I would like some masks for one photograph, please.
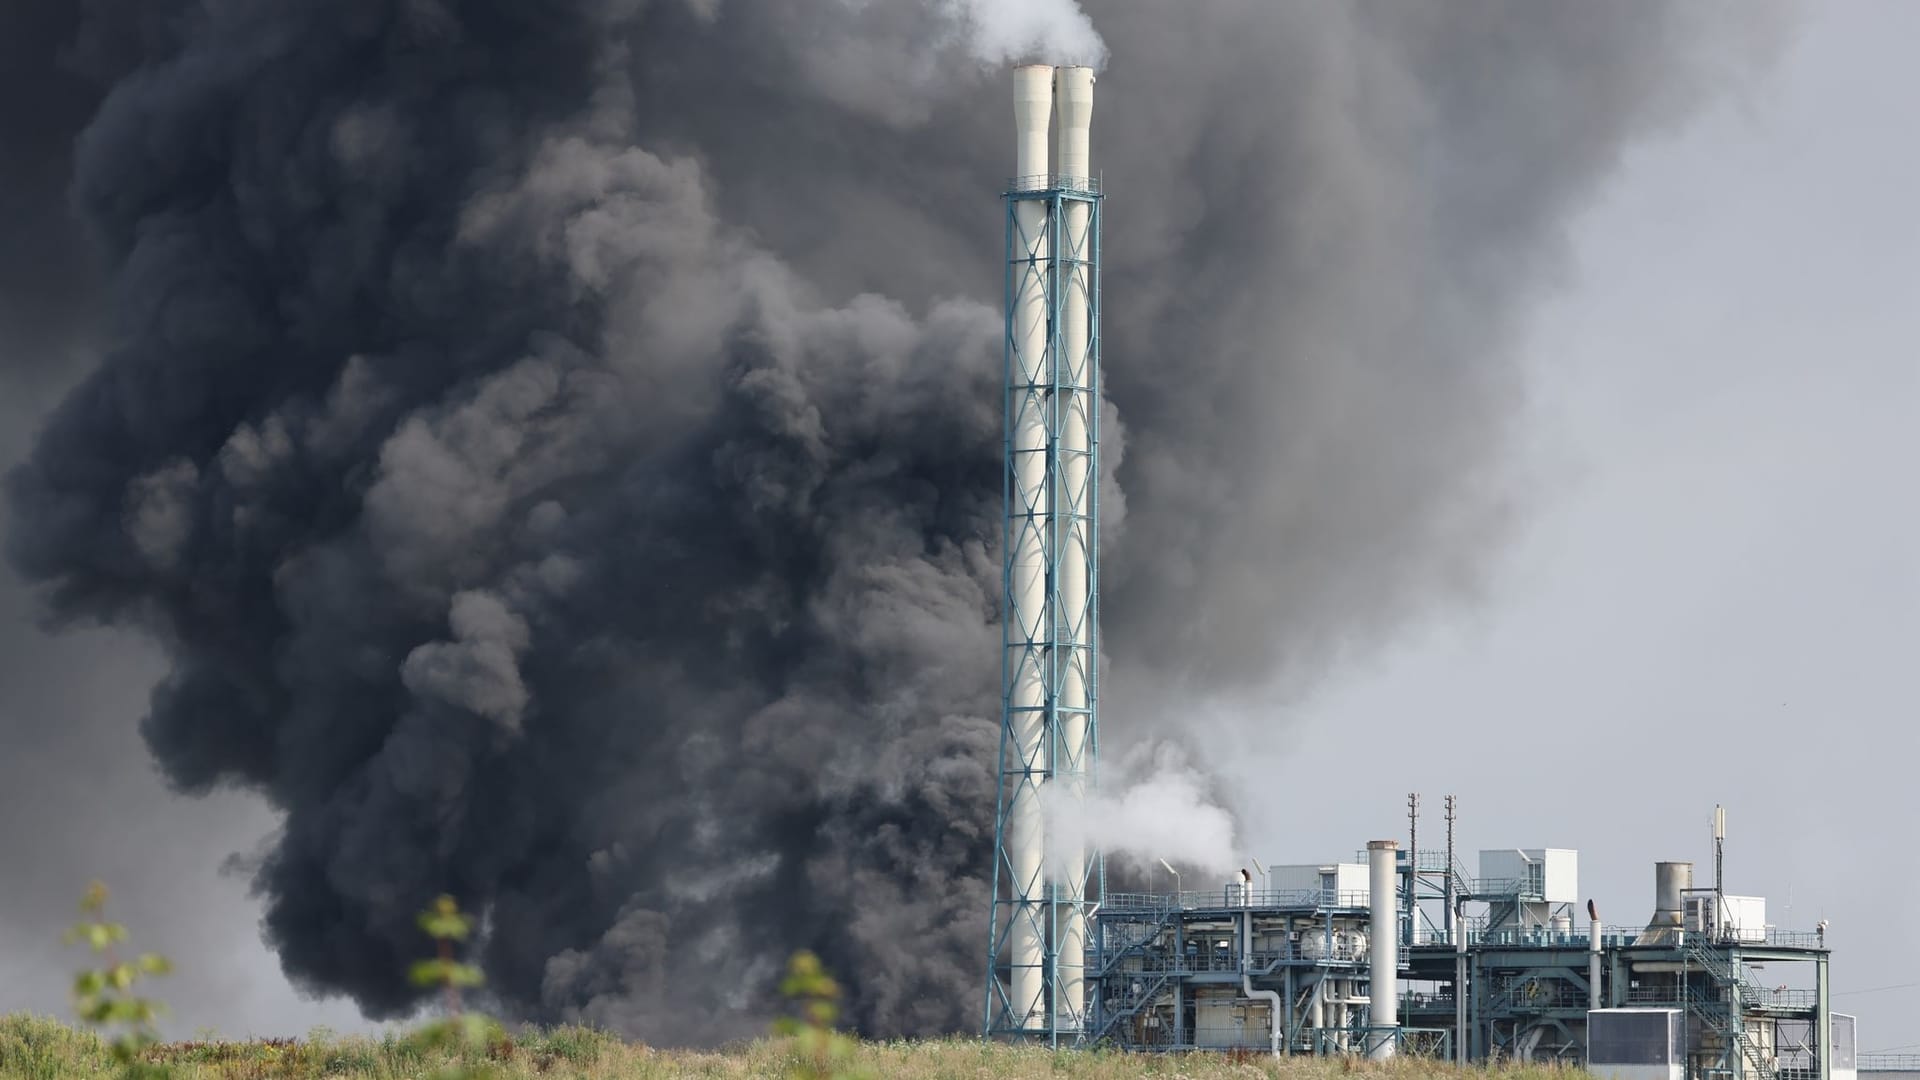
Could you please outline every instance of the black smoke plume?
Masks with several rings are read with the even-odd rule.
[[[401,973],[423,947],[411,915],[443,889],[486,911],[485,965],[504,1006],[528,1019],[585,1018],[661,1041],[707,1041],[757,1029],[773,971],[794,947],[818,948],[851,985],[856,1023],[871,1034],[967,1030],[978,1023],[995,789],[1000,419],[999,188],[1011,147],[1003,62],[1026,45],[1017,3],[808,0],[21,0],[14,8],[72,20],[59,68],[101,95],[72,148],[70,193],[108,267],[102,362],[56,411],[10,485],[13,564],[42,585],[55,618],[142,626],[171,657],[141,730],[168,778],[187,793],[233,784],[265,794],[286,820],[256,869],[268,936],[294,980],[392,1016],[416,1002]],[[1243,0],[1107,0],[1086,5],[1111,54],[1095,120],[1096,160],[1109,185],[1107,594],[1110,731],[1144,733],[1160,720],[1146,688],[1204,685],[1217,694],[1311,672],[1314,661],[1468,588],[1507,515],[1502,435],[1520,398],[1510,345],[1527,301],[1554,272],[1565,222],[1633,137],[1677,118],[1751,37],[1696,3],[1344,5]]]

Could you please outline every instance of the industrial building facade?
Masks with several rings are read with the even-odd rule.
[[[1763,900],[1690,887],[1690,863],[1657,864],[1654,916],[1643,926],[1606,927],[1588,909],[1576,925],[1577,853],[1567,849],[1483,850],[1475,876],[1449,851],[1408,852],[1392,842],[1378,842],[1356,862],[1264,868],[1216,891],[1108,895],[1096,915],[1088,963],[1093,988],[1089,1039],[1147,1051],[1256,1049],[1288,1054],[1421,1054],[1466,1061],[1561,1061],[1625,1080],[1725,1077],[1734,1080],[1853,1080],[1853,1018],[1830,1012],[1825,933],[1768,927]]]

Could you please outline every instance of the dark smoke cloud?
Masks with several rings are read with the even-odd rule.
[[[958,1030],[978,1023],[996,743],[999,315],[997,186],[1008,156],[1005,82],[943,5],[605,0],[287,0],[269,5],[97,0],[73,34],[105,96],[77,144],[72,193],[111,268],[111,352],[51,417],[31,459],[11,476],[11,557],[65,619],[141,626],[170,658],[142,731],[172,783],[192,793],[234,784],[264,792],[287,823],[256,871],[269,936],[294,980],[391,1016],[415,1002],[400,973],[422,947],[411,914],[441,889],[487,911],[486,966],[504,1006],[527,1018],[584,1018],[668,1042],[752,1032],[786,952],[811,945],[850,978],[854,1020],[870,1034]],[[1200,682],[1223,694],[1292,673],[1468,586],[1503,521],[1502,431],[1519,398],[1507,347],[1526,300],[1554,268],[1559,228],[1632,136],[1678,116],[1702,77],[1741,55],[1705,8],[1681,4],[1372,6],[1115,0],[1088,5],[1111,50],[1095,145],[1110,186],[1108,645],[1121,687]]]
[[[0,10],[0,238],[0,382],[14,403],[51,381],[71,362],[74,344],[91,312],[99,278],[80,219],[68,210],[64,194],[71,168],[70,144],[99,102],[100,90],[78,68],[70,45],[76,40],[81,14],[77,4],[10,4]],[[11,457],[13,438],[0,451]]]

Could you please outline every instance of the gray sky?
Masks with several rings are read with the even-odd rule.
[[[1576,261],[1564,291],[1538,313],[1527,344],[1530,396],[1523,467],[1537,496],[1481,607],[1411,631],[1388,654],[1356,657],[1311,700],[1277,708],[1273,747],[1239,752],[1259,768],[1243,780],[1257,855],[1299,861],[1346,855],[1375,834],[1405,837],[1404,792],[1424,792],[1426,836],[1439,838],[1441,796],[1459,795],[1465,846],[1578,846],[1582,885],[1611,924],[1649,917],[1654,860],[1695,859],[1697,880],[1711,880],[1708,820],[1716,801],[1729,807],[1728,891],[1769,896],[1769,920],[1784,927],[1830,919],[1837,1009],[1860,1015],[1863,1051],[1916,1043],[1920,987],[1858,993],[1909,981],[1920,930],[1903,912],[1920,879],[1912,860],[1883,854],[1904,841],[1920,692],[1920,509],[1910,471],[1920,452],[1920,174],[1910,110],[1920,91],[1909,45],[1920,38],[1920,7],[1899,2],[1814,4],[1776,72],[1671,138],[1643,144],[1575,229]],[[1360,767],[1370,737],[1391,745],[1379,766]],[[1349,776],[1322,767],[1335,758],[1355,763]]]
[[[1865,1051],[1915,1042],[1903,1020],[1920,1001],[1920,989],[1846,994],[1901,982],[1920,933],[1893,905],[1920,884],[1910,863],[1876,856],[1905,815],[1897,769],[1910,770],[1920,679],[1909,659],[1920,636],[1920,510],[1899,467],[1920,457],[1920,223],[1910,208],[1920,169],[1909,113],[1920,79],[1903,52],[1920,34],[1920,7],[1859,1],[1813,5],[1776,71],[1668,138],[1641,145],[1575,228],[1572,271],[1528,335],[1530,394],[1519,469],[1535,482],[1515,537],[1480,605],[1410,630],[1385,654],[1355,655],[1310,698],[1274,706],[1270,746],[1209,745],[1215,767],[1231,768],[1260,858],[1315,861],[1403,831],[1402,794],[1422,789],[1436,836],[1441,795],[1460,795],[1466,846],[1579,846],[1583,884],[1611,923],[1645,919],[1654,859],[1709,859],[1705,821],[1715,801],[1730,807],[1729,888],[1769,896],[1776,924],[1832,920],[1839,1008],[1860,1014]],[[54,944],[89,873],[115,884],[139,943],[174,954],[183,968],[167,989],[176,1031],[283,1032],[354,1024],[351,1009],[301,1000],[260,945],[244,879],[219,869],[273,829],[272,814],[247,795],[175,800],[156,779],[133,730],[159,663],[138,641],[97,631],[50,639],[33,629],[18,588],[0,581],[0,710],[44,715],[35,744],[4,747],[28,782],[0,794],[0,955],[19,976],[0,981],[0,1009],[63,1013],[69,957]],[[0,406],[0,459],[13,460],[54,388],[7,385]],[[49,835],[83,836],[84,852],[46,852]],[[52,812],[82,819],[57,833],[36,826]],[[1381,734],[1393,747],[1379,766],[1361,764]]]

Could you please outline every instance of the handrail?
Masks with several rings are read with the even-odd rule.
[[[1007,178],[1006,185],[1008,195],[1028,195],[1046,192],[1061,192],[1081,194],[1099,194],[1101,190],[1101,178],[1060,174],[1031,174]]]
[[[1217,890],[1184,890],[1176,894],[1134,893],[1110,893],[1102,899],[1101,913],[1152,914],[1176,910],[1240,910],[1249,906],[1256,910],[1315,910],[1329,908],[1364,910],[1368,908],[1368,893],[1364,891],[1300,890],[1250,890],[1244,898],[1239,887]]]
[[[1197,974],[1237,973],[1243,971],[1242,954],[1236,949],[1195,949],[1191,954],[1175,954],[1171,949],[1110,955],[1099,971],[1102,978],[1112,975]],[[1265,974],[1282,963],[1301,961],[1315,964],[1360,965],[1368,959],[1366,950],[1336,943],[1332,955],[1318,954],[1317,946],[1289,944],[1283,949],[1259,949],[1245,955],[1245,969],[1257,975]]]

